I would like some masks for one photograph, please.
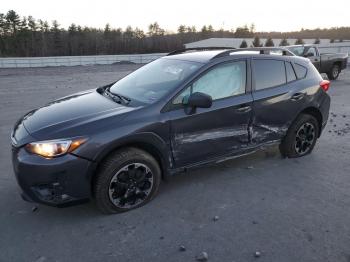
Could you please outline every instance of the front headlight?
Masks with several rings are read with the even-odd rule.
[[[67,152],[71,152],[76,149],[86,141],[86,139],[82,138],[77,138],[79,139],[63,140],[56,140],[42,141],[30,143],[25,146],[25,147],[28,152],[36,154],[45,157],[50,158],[60,156],[66,154]]]

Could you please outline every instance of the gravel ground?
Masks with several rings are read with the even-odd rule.
[[[338,81],[333,81],[329,92],[332,98],[331,118],[313,153],[300,159],[282,159],[276,148],[194,171],[186,174],[174,177],[163,183],[158,197],[146,206],[130,212],[118,215],[106,216],[99,213],[93,203],[62,209],[40,206],[33,209],[35,205],[21,200],[11,166],[9,135],[14,122],[26,112],[55,98],[109,83],[135,69],[136,65],[116,65],[112,66],[100,66],[22,69],[0,69],[0,167],[0,261],[179,261],[195,261],[196,257],[205,256],[202,252],[206,252],[209,261],[231,262],[236,261],[296,262],[311,261],[350,262],[350,103],[350,71],[343,72]]]

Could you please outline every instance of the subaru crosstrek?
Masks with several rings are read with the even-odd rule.
[[[239,50],[187,50],[171,53],[138,69],[115,83],[62,98],[28,113],[16,123],[11,136],[14,171],[24,199],[53,206],[65,206],[94,199],[98,207],[105,213],[116,213],[139,207],[150,201],[156,194],[163,177],[206,164],[218,162],[252,152],[267,145],[278,144],[282,155],[290,158],[303,156],[310,153],[327,122],[331,98],[326,92],[329,87],[329,81],[323,79],[308,59],[295,56],[287,50],[270,48]]]

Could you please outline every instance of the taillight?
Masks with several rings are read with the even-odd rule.
[[[325,91],[329,91],[328,90],[330,86],[330,81],[326,80],[322,80],[320,83],[320,87]]]

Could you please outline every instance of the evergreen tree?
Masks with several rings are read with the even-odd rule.
[[[4,14],[0,13],[0,35],[5,35],[3,34],[7,33],[7,29],[8,29],[7,27],[6,18]]]
[[[148,30],[149,28],[148,35],[151,36],[163,36],[165,34],[165,30],[161,28],[157,22],[153,22],[155,23],[149,25]]]
[[[259,36],[255,36],[252,44],[253,44],[254,47],[261,47],[262,45],[260,41],[260,40]]]
[[[266,40],[265,45],[267,47],[273,47],[274,45],[274,43],[271,37],[270,37]]]
[[[0,13],[0,57],[13,56],[45,56],[68,55],[89,55],[135,53],[168,52],[172,50],[181,49],[183,44],[213,37],[238,37],[246,39],[254,36],[256,30],[254,23],[249,26],[245,25],[229,31],[223,29],[215,30],[211,25],[204,25],[202,30],[196,30],[195,26],[180,25],[177,33],[170,33],[161,28],[157,22],[151,24],[146,33],[137,28],[128,27],[124,30],[120,28],[115,28],[109,25],[102,29],[84,27],[74,24],[69,26],[69,28],[61,28],[57,21],[52,21],[51,25],[46,21],[36,19],[31,16],[26,17],[20,16],[15,11],[11,10],[3,14]],[[299,38],[298,44],[303,44],[302,39],[311,38],[316,39],[315,44],[317,39],[329,38],[331,43],[345,39],[349,39],[350,33],[350,27],[337,27],[328,29],[316,29],[310,30],[306,29],[298,32],[273,32],[265,33],[261,32],[255,37],[254,46],[262,46],[259,37],[263,37],[267,39],[280,38],[282,34],[284,38],[279,44],[281,46],[289,45],[287,39]],[[247,43],[244,39],[240,46],[245,47]],[[263,44],[269,46],[268,41]]]
[[[240,45],[240,48],[247,48],[248,46],[246,41],[244,39]]]
[[[279,46],[286,46],[290,45],[286,38],[283,38],[280,43]]]
[[[186,33],[186,26],[184,25],[180,25],[178,28],[178,32],[179,34],[183,34]]]
[[[12,34],[16,34],[17,31],[20,26],[20,18],[18,14],[13,10],[9,10],[7,14],[6,15],[6,22],[8,23],[10,31]]]
[[[32,16],[28,16],[28,26],[31,32],[35,32],[37,30],[37,26],[36,21]]]
[[[295,45],[301,45],[305,44],[303,40],[304,39],[299,38],[295,41]]]
[[[135,32],[135,37],[139,39],[142,39],[146,37],[144,31],[136,27]]]
[[[63,48],[62,38],[61,35],[61,31],[59,27],[60,26],[56,20],[54,20],[53,19],[51,28],[50,30],[52,33],[54,52],[53,50],[53,55],[59,55],[63,53],[64,53]]]
[[[252,37],[253,35],[253,33],[249,30],[247,25],[246,25],[242,27],[237,27],[235,32],[234,35],[235,37],[239,38]]]

